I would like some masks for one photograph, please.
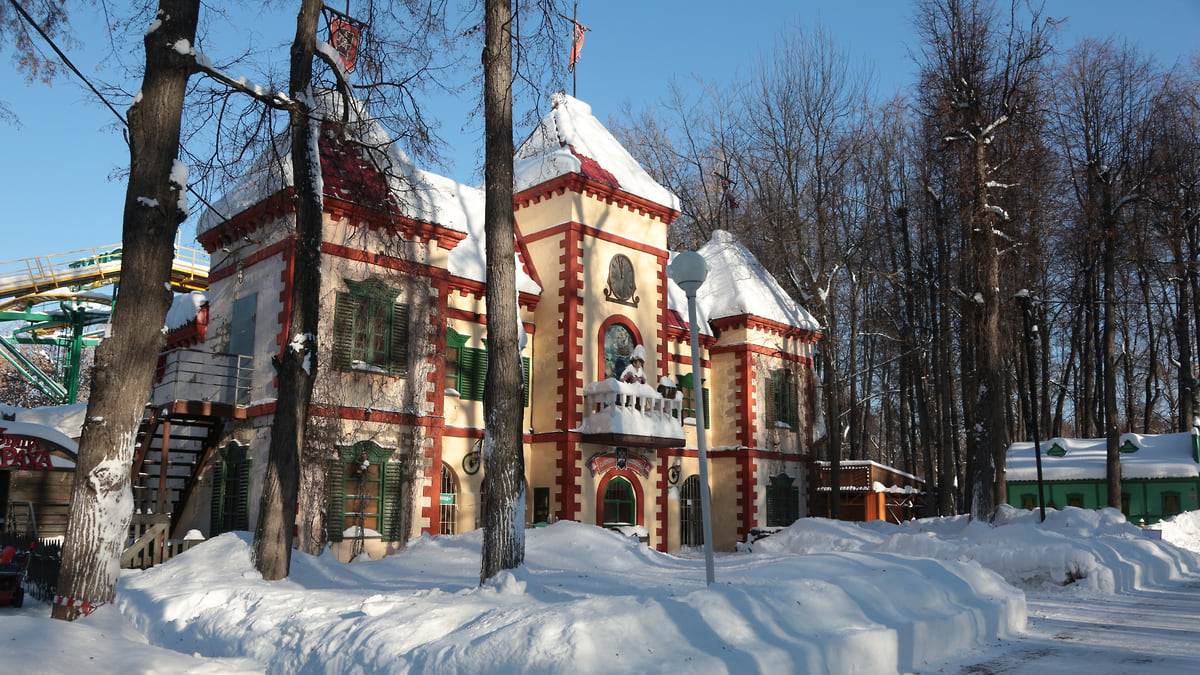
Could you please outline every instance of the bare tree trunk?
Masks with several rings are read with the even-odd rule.
[[[937,367],[933,373],[939,407],[939,433],[938,514],[942,516],[958,515],[959,472],[957,424],[957,401],[954,390],[953,375],[950,305],[949,243],[947,239],[948,224],[945,219],[942,203],[931,190],[926,190],[933,203],[934,221],[931,226],[935,236],[935,254],[937,282],[930,291],[935,308],[931,313],[934,320],[932,333],[935,337],[934,348]]]
[[[132,511],[130,476],[135,438],[152,385],[153,372],[164,341],[162,329],[171,300],[169,286],[174,240],[179,225],[186,217],[186,172],[177,161],[184,95],[193,67],[192,58],[173,48],[181,39],[193,44],[199,13],[198,0],[161,0],[159,7],[160,26],[145,36],[146,68],[140,95],[129,112],[130,175],[124,206],[122,242],[122,279],[112,317],[112,334],[97,347],[92,388],[71,491],[69,516],[57,589],[65,605],[55,602],[53,618],[74,620],[89,609],[113,600],[122,551],[127,539]]]
[[[843,452],[841,442],[842,436],[840,419],[841,415],[839,393],[840,389],[834,361],[834,349],[829,344],[832,340],[832,336],[822,335],[821,340],[826,342],[826,346],[821,352],[823,379],[823,389],[825,393],[827,446],[831,465],[830,478],[830,518],[836,520],[840,519],[841,484],[840,467]]]
[[[485,46],[483,51],[485,130],[485,212],[488,360],[485,390],[485,418],[484,467],[488,483],[484,504],[484,533],[480,579],[482,584],[503,570],[519,567],[524,561],[525,488],[522,430],[522,372],[520,364],[513,211],[512,63],[512,9],[509,0],[485,0]]]
[[[1107,494],[1108,505],[1120,509],[1121,503],[1121,469],[1119,447],[1120,432],[1118,425],[1116,388],[1115,325],[1116,318],[1115,313],[1116,296],[1115,285],[1116,259],[1116,245],[1115,218],[1109,218],[1104,231],[1103,270],[1103,318],[1101,343],[1103,352],[1103,378],[1104,422],[1107,453],[1106,458]],[[1106,209],[1106,213],[1112,213],[1111,209]]]
[[[317,359],[318,300],[320,289],[320,269],[319,265],[323,210],[317,179],[320,170],[313,116],[309,95],[317,29],[322,5],[321,0],[303,0],[297,20],[296,34],[291,50],[289,90],[296,104],[289,109],[296,213],[295,249],[287,333],[288,341],[276,366],[279,392],[272,428],[267,467],[254,542],[255,565],[265,580],[279,580],[289,573],[300,475],[299,454],[304,445]]]
[[[1178,385],[1178,405],[1179,413],[1175,421],[1175,431],[1188,431],[1192,427],[1195,408],[1195,379],[1193,375],[1193,361],[1190,317],[1192,304],[1190,295],[1195,277],[1195,265],[1185,258],[1182,249],[1184,242],[1177,239],[1172,243],[1176,267],[1181,273],[1177,276],[1176,286],[1177,298],[1175,307],[1174,328],[1179,365],[1177,369]]]

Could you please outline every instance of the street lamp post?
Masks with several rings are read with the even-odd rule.
[[[700,470],[701,507],[706,569],[706,584],[711,585],[714,581],[714,567],[712,541],[711,508],[705,428],[705,414],[702,395],[703,383],[697,324],[696,293],[707,276],[707,268],[704,258],[695,251],[678,253],[669,268],[670,276],[686,294],[688,303],[690,342],[693,371],[693,398],[695,402],[696,433]]]

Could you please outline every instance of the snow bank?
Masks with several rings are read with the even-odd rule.
[[[480,533],[413,540],[403,553],[379,560],[343,566],[331,558],[295,555],[290,579],[267,584],[252,570],[249,535],[225,534],[201,545],[168,564],[122,579],[119,608],[153,643],[212,656],[247,656],[264,662],[272,672],[322,671],[557,672],[726,672],[895,672],[977,642],[1020,632],[1025,622],[1024,596],[978,565],[956,561],[916,560],[889,553],[799,556],[759,555],[722,557],[716,586],[706,587],[700,561],[663,555],[613,532],[568,521],[528,532],[527,565],[478,588]]]
[[[1070,507],[1060,511],[1047,508],[1047,521],[1040,525],[1037,511],[1018,510],[1004,504],[998,512],[996,527],[972,521],[966,516],[915,520],[899,525],[884,522],[850,523],[820,519],[803,519],[787,529],[754,544],[755,551],[779,553],[858,552],[884,552],[949,560],[971,560],[999,575],[1009,583],[1027,590],[1048,590],[1070,586],[1073,592],[1113,593],[1124,592],[1176,581],[1200,572],[1200,557],[1189,551],[1148,539],[1138,527],[1129,524],[1121,513],[1113,508],[1094,511]]]
[[[1194,586],[1200,556],[1168,542],[1178,540],[1200,550],[1195,534],[1200,514],[1187,514],[1160,524],[1164,541],[1151,540],[1112,511],[1052,510],[1045,525],[1034,514],[1004,508],[995,528],[960,517],[915,521],[902,525],[805,519],[754,545],[754,553],[718,555],[715,585],[706,587],[701,558],[664,555],[611,531],[567,521],[528,531],[526,565],[478,586],[482,533],[418,538],[392,557],[348,565],[296,552],[288,580],[265,583],[253,568],[249,533],[223,534],[154,569],[124,573],[116,602],[75,625],[52,622],[32,603],[3,624],[11,640],[0,640],[0,663],[35,663],[39,672],[73,673],[101,668],[110,672],[416,672],[561,673],[594,672],[717,673],[740,672],[868,673],[925,672],[926,665],[1005,642],[1027,630],[1026,596],[1060,598],[1062,608],[1110,601],[1114,592],[1187,577]]]

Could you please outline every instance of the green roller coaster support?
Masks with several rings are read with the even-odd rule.
[[[78,402],[79,382],[82,363],[82,349],[84,345],[96,345],[100,338],[83,334],[85,327],[106,320],[107,313],[73,308],[63,302],[61,315],[27,312],[0,312],[0,321],[28,321],[33,323],[15,331],[12,337],[0,337],[0,354],[28,381],[58,404],[73,404]],[[67,353],[62,362],[62,383],[43,371],[16,348],[16,344],[34,344],[55,345],[66,349]],[[69,329],[69,335],[65,337],[39,336],[36,331]]]

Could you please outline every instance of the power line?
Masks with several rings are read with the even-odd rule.
[[[42,29],[16,0],[9,0],[10,3],[27,23],[36,31],[62,61],[117,118],[127,129],[129,124],[127,120],[74,64],[70,59]],[[194,197],[221,218],[227,220],[226,216],[218,211],[212,204],[196,191],[192,185],[188,185],[186,189]]]
[[[25,10],[17,0],[9,0],[10,3],[22,17],[42,38],[69,69],[75,74],[124,125],[128,127],[128,122],[120,112],[110,104],[103,94],[92,84],[90,80],[79,71],[70,59],[41,28]]]

